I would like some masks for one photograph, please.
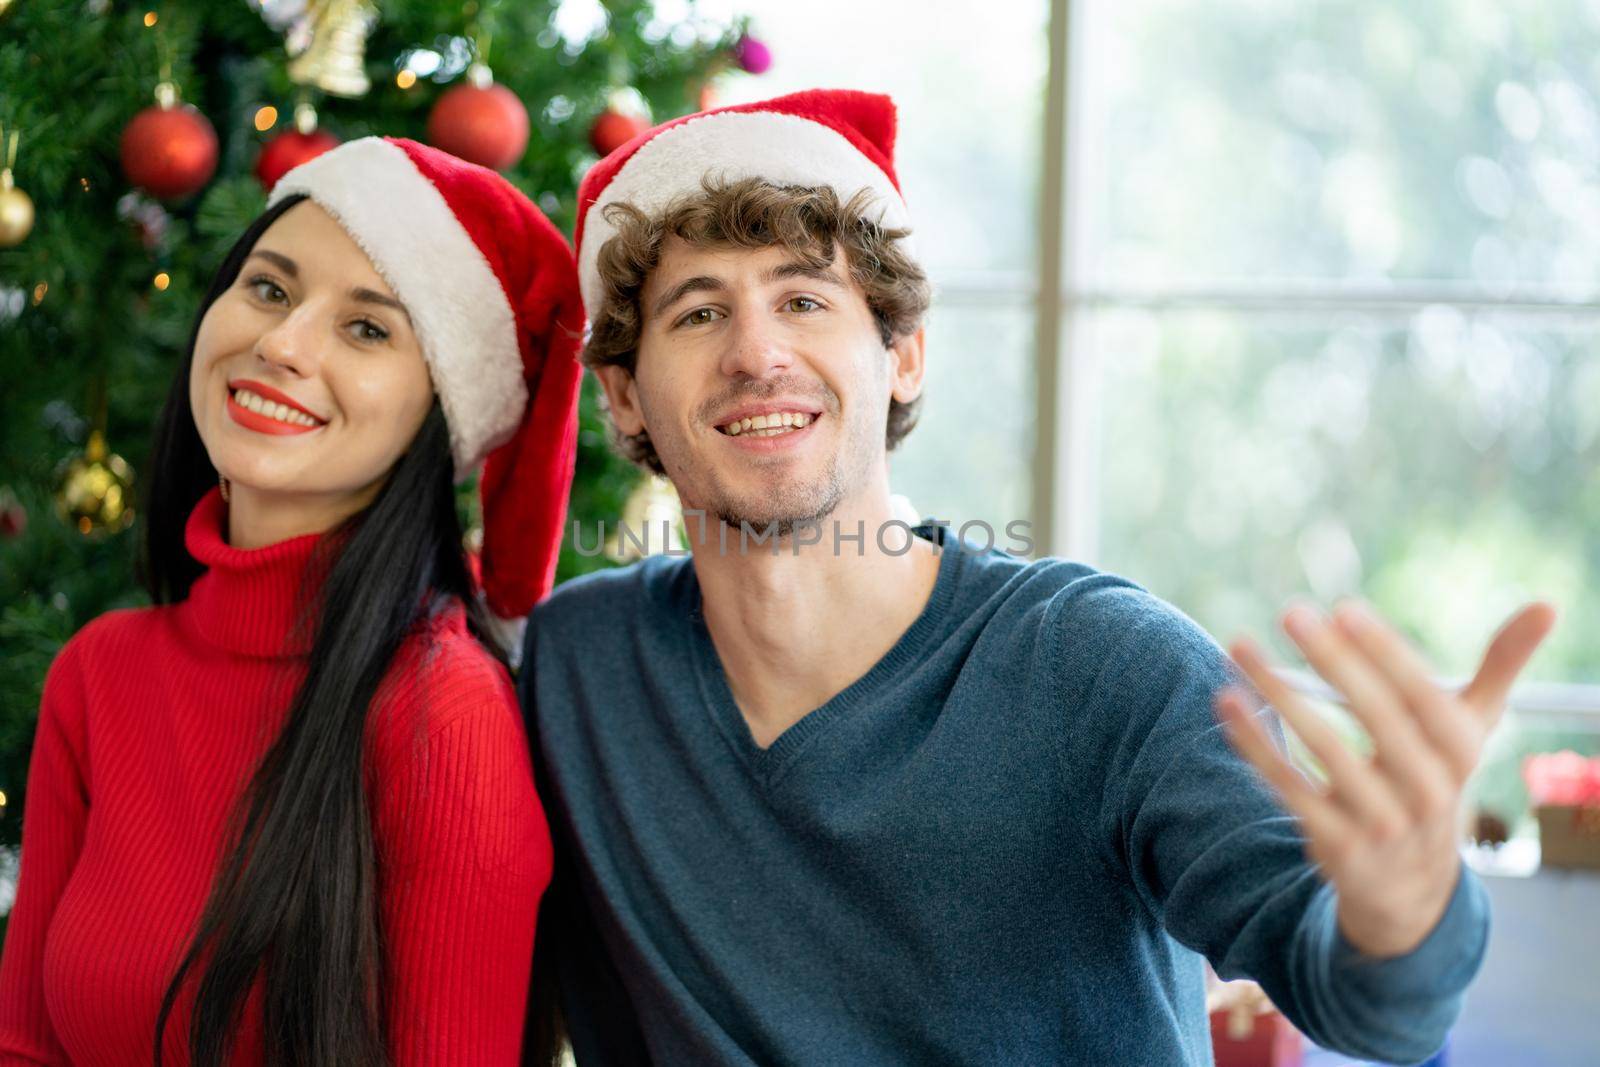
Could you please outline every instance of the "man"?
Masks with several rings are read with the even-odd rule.
[[[579,1064],[1209,1063],[1200,953],[1225,977],[1252,976],[1314,1040],[1364,1056],[1419,1061],[1441,1044],[1487,941],[1486,897],[1456,855],[1453,819],[1460,788],[1512,680],[1552,621],[1541,605],[1512,621],[1463,695],[1438,691],[1408,648],[1364,610],[1290,612],[1287,629],[1375,737],[1376,759],[1359,759],[1275,677],[1254,644],[1236,646],[1238,663],[1329,770],[1320,790],[1289,769],[1216,646],[1182,615],[1130,583],[1077,564],[980,551],[932,524],[909,535],[892,521],[886,453],[912,425],[923,376],[927,283],[911,254],[892,162],[894,111],[886,97],[813,91],[670,123],[599,163],[580,189],[579,265],[592,331],[584,360],[598,372],[624,452],[674,481],[685,508],[693,558],[660,557],[567,584],[533,614],[525,652],[523,694],[539,742],[544,796],[567,866],[542,926]],[[1227,744],[1218,711],[1250,764]]]

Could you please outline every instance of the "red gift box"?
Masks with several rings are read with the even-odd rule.
[[[1600,870],[1600,807],[1586,807],[1563,805],[1543,805],[1534,810],[1540,826],[1541,864],[1547,867]]]
[[[1210,1013],[1210,1024],[1216,1067],[1300,1067],[1303,1061],[1303,1039],[1286,1018],[1274,1010],[1259,1015],[1249,1008],[1218,1009]]]
[[[1548,867],[1600,869],[1600,758],[1585,758],[1570,750],[1527,757],[1523,765],[1523,774],[1540,827],[1541,863]]]

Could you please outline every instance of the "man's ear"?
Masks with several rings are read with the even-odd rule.
[[[921,395],[925,370],[925,330],[919,327],[916,331],[892,342],[889,351],[894,360],[891,370],[891,394],[894,399],[904,403],[911,403]]]
[[[605,394],[610,415],[621,434],[632,437],[645,429],[642,412],[638,403],[634,376],[625,368],[613,365],[606,365],[595,369]]]

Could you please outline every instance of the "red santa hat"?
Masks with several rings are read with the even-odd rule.
[[[480,486],[483,508],[482,584],[489,608],[503,620],[520,619],[551,588],[576,458],[577,395],[582,371],[575,356],[582,340],[583,316],[571,247],[531,201],[496,172],[406,139],[367,137],[344,144],[290,171],[273,187],[269,204],[297,194],[307,196],[341,224],[407,308],[448,424],[457,481],[483,466]]]
[[[642,133],[601,160],[586,175],[579,188],[576,240],[583,301],[591,319],[598,314],[603,291],[598,271],[599,251],[617,230],[604,216],[606,206],[623,201],[652,216],[679,197],[700,192],[703,177],[717,177],[731,181],[755,176],[785,186],[830,186],[846,201],[865,188],[875,193],[876,222],[888,228],[909,229],[910,217],[893,168],[896,109],[889,96],[857,91],[816,89],[759,102],[720,108],[676,119]]]

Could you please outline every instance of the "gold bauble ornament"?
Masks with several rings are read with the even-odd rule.
[[[0,248],[15,247],[28,237],[34,224],[35,212],[33,203],[26,193],[15,187],[9,170],[0,171]]]
[[[364,68],[365,42],[377,18],[377,7],[368,0],[312,0],[305,14],[309,27],[309,42],[289,63],[287,70],[290,80],[299,85],[314,87],[336,96],[355,98],[365,95],[371,87]]]
[[[9,13],[13,5],[13,0],[0,0],[0,20],[3,20]]]
[[[86,537],[99,537],[121,532],[134,522],[133,491],[134,472],[125,459],[108,451],[102,432],[95,430],[91,434],[83,454],[72,458],[63,465],[58,476],[55,498],[57,510],[62,519]]]
[[[680,500],[671,481],[655,474],[641,479],[624,504],[620,527],[606,538],[606,555],[615,562],[624,563],[650,556],[684,549],[687,543]]]
[[[18,134],[12,132],[8,148],[0,135],[0,148],[6,148],[0,160],[0,248],[10,248],[20,244],[30,233],[36,217],[32,200],[25,192],[15,186],[13,174],[17,150]]]

